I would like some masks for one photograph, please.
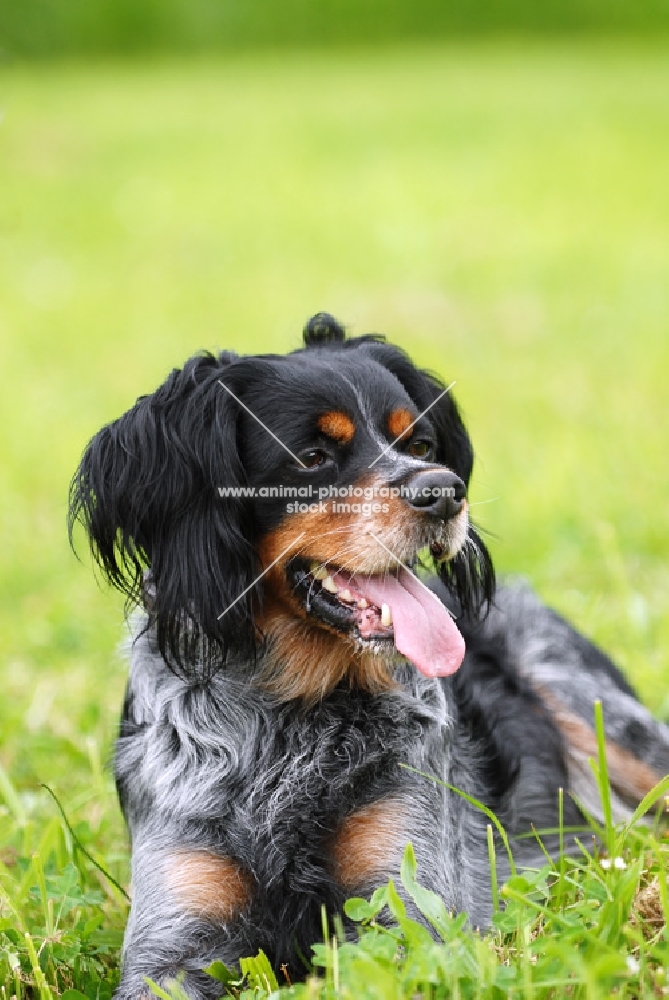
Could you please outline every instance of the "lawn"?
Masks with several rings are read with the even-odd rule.
[[[475,442],[478,457],[472,493],[478,523],[488,531],[498,570],[528,576],[542,595],[616,656],[653,710],[669,717],[669,478],[667,457],[669,345],[669,64],[667,47],[588,42],[527,45],[506,43],[368,52],[235,57],[197,62],[17,65],[0,71],[0,200],[1,476],[0,647],[0,984],[11,994],[71,985],[105,997],[113,978],[125,908],[122,894],[78,851],[43,783],[52,787],[80,840],[122,885],[127,883],[127,847],[108,768],[126,670],[116,648],[122,632],[122,604],[68,550],[65,525],[67,484],[87,439],[199,348],[281,352],[298,345],[302,323],[312,312],[327,308],[358,333],[377,329],[452,382]],[[666,862],[660,848],[626,840],[628,908],[614,922],[622,935],[636,889]],[[661,987],[655,975],[618,995],[650,996]],[[589,977],[583,997],[609,995]],[[30,954],[33,940],[41,955],[45,985]]]

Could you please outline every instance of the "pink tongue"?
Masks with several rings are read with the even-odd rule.
[[[380,608],[383,603],[389,606],[392,613],[395,647],[427,677],[446,676],[455,672],[461,664],[465,653],[464,641],[450,615],[440,600],[412,574],[402,569],[398,577],[356,576],[350,581],[370,602]]]

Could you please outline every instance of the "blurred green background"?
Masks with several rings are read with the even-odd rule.
[[[22,816],[52,809],[38,782],[53,783],[71,815],[85,820],[109,862],[125,850],[105,764],[113,738],[126,669],[116,650],[122,631],[122,605],[68,550],[65,526],[67,484],[88,438],[199,348],[281,352],[299,345],[302,323],[313,312],[327,308],[357,332],[383,331],[419,361],[453,380],[478,452],[472,496],[500,570],[528,575],[541,593],[616,656],[654,709],[669,715],[667,380],[669,367],[669,54],[667,3],[496,3],[308,3],[92,2],[7,4],[0,3],[0,357],[0,544],[0,763],[20,796]],[[13,818],[0,808],[0,843]]]
[[[50,56],[68,54],[230,51],[259,47],[364,45],[421,39],[433,41],[439,37],[564,33],[609,34],[614,33],[650,35],[669,29],[669,0],[463,0],[20,0],[0,0],[0,43],[6,52],[22,56]]]

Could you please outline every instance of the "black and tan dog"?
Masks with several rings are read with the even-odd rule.
[[[321,313],[305,329],[305,348],[286,356],[198,355],[91,441],[72,484],[71,519],[82,519],[104,573],[143,610],[135,614],[131,672],[116,751],[116,781],[132,841],[133,902],[124,947],[121,999],[144,995],[146,976],[164,984],[180,973],[191,998],[216,997],[219,987],[200,970],[217,957],[230,964],[262,947],[277,967],[284,962],[297,976],[321,930],[321,904],[337,912],[348,895],[366,894],[397,873],[405,844],[413,841],[422,881],[479,927],[487,924],[492,910],[484,817],[453,793],[400,765],[435,775],[493,808],[511,836],[557,825],[558,788],[572,790],[583,807],[597,815],[600,802],[587,758],[596,753],[592,702],[603,701],[614,806],[621,817],[669,770],[669,730],[650,716],[611,661],[522,586],[495,586],[489,555],[469,520],[466,495],[474,454],[452,397],[434,377],[415,368],[404,353],[375,335],[348,340],[335,320]],[[531,838],[514,842],[519,864],[537,860]],[[430,591],[414,574],[419,558],[434,565]],[[584,822],[572,798],[565,797],[566,825]]]

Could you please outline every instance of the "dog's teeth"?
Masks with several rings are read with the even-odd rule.
[[[364,609],[368,607],[368,603],[364,597],[357,601],[357,605],[356,606],[360,609]]]
[[[326,575],[322,582],[322,588],[333,594],[337,594],[338,588],[333,579],[331,575]]]
[[[318,563],[314,562],[312,564],[310,572],[313,577],[317,580],[323,581],[328,575],[327,571],[324,566]]]
[[[338,596],[341,601],[348,602],[352,602],[353,600],[350,590],[346,589],[339,592]]]
[[[384,626],[388,626],[392,625],[392,616],[390,608],[387,604],[382,604],[381,611],[381,624]]]

